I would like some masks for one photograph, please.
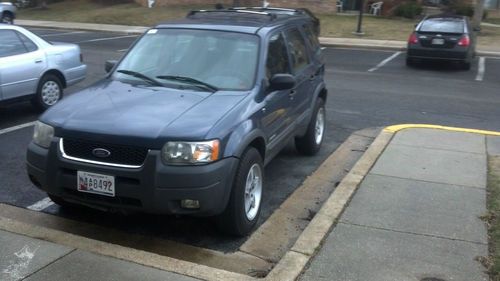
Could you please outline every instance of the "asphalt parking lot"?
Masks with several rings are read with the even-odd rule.
[[[266,168],[266,194],[261,225],[301,183],[309,175],[341,144],[354,132],[362,129],[404,123],[426,123],[500,131],[500,62],[499,58],[477,57],[470,71],[457,70],[454,64],[424,63],[412,68],[405,66],[405,52],[328,48],[324,50],[327,63],[326,79],[330,95],[327,105],[327,133],[323,149],[319,155],[310,158],[299,156],[291,144],[274,160]],[[1,130],[35,121],[38,115],[28,102],[0,107],[0,160],[0,176],[2,183],[0,189],[0,202],[83,222],[111,227],[120,231],[138,233],[170,239],[202,247],[228,252],[236,250],[245,240],[221,236],[217,233],[209,220],[144,216],[126,217],[93,211],[87,209],[61,210],[46,199],[45,194],[35,188],[28,180],[24,166],[25,150],[31,139],[32,130],[31,126],[8,132]],[[108,59],[119,59],[138,36],[84,31],[40,29],[32,28],[33,32],[50,41],[79,43],[88,68],[88,75],[85,81],[64,91],[66,95],[70,95],[104,77],[104,62]]]

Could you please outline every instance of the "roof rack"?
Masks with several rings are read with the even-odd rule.
[[[258,15],[262,15],[269,16],[272,20],[276,19],[276,15],[271,13],[265,12],[255,11],[244,9],[235,9],[231,8],[231,9],[208,10],[193,10],[189,12],[187,16],[191,16],[195,15],[199,13],[241,13]]]
[[[235,10],[251,10],[249,9],[256,10],[268,10],[274,11],[293,12],[298,12],[298,13],[302,12],[301,10],[286,8],[265,7],[264,7],[254,6],[256,7],[232,7],[228,9]]]

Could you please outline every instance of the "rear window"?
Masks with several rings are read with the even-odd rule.
[[[419,31],[424,32],[431,32],[454,33],[464,33],[464,22],[462,21],[442,19],[434,19],[430,20],[427,20],[423,22],[421,26]]]

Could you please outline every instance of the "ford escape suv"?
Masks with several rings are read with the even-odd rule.
[[[327,92],[324,80],[324,63],[312,18],[305,13],[278,13],[274,10],[250,9],[193,11],[185,19],[160,24],[144,33],[119,62],[108,61],[105,66],[110,75],[98,83],[62,101],[44,113],[36,124],[34,136],[27,153],[27,171],[32,182],[47,193],[54,202],[62,206],[78,204],[105,210],[120,210],[150,213],[202,216],[215,216],[218,227],[224,232],[236,235],[247,235],[255,226],[260,214],[264,185],[264,166],[294,137],[298,152],[313,156],[321,147],[325,130],[325,106]]]

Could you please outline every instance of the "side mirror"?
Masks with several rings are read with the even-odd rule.
[[[288,74],[275,74],[270,80],[270,89],[273,90],[286,90],[291,89],[295,86],[296,82],[295,78],[292,75]]]
[[[107,60],[105,63],[105,69],[106,73],[109,73],[114,67],[117,63],[117,60]]]

